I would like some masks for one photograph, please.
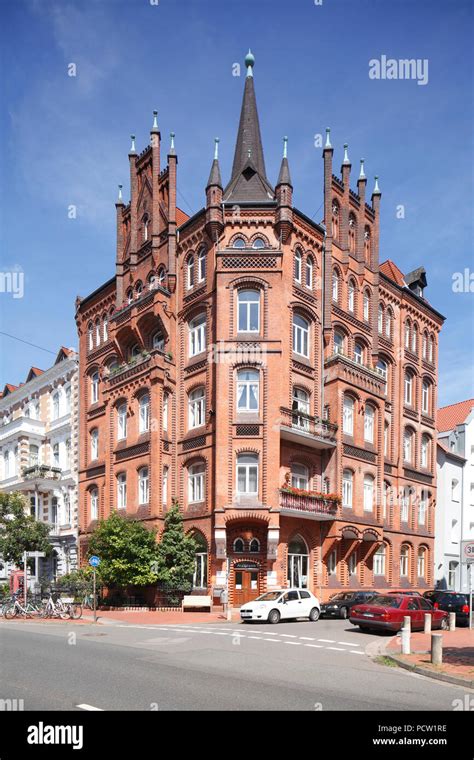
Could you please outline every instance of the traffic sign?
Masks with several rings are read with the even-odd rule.
[[[28,558],[43,558],[47,555],[46,554],[45,552],[34,551],[30,551],[25,553]]]
[[[461,542],[461,560],[463,564],[469,564],[474,563],[474,540],[466,540]]]
[[[101,561],[99,557],[95,555],[94,555],[89,558],[89,564],[93,567],[95,568],[99,566]]]

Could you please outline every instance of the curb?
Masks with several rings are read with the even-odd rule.
[[[470,680],[441,673],[437,673],[421,666],[408,663],[397,656],[385,652],[384,656],[388,659],[396,664],[403,669],[437,680],[464,687],[470,689],[474,689],[474,680]]]

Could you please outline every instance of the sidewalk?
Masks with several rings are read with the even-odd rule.
[[[387,645],[384,652],[399,665],[406,668],[430,677],[464,686],[468,688],[474,688],[474,631],[467,628],[458,628],[454,631],[433,631],[437,633],[441,633],[443,638],[443,663],[439,666],[432,665],[430,661],[431,635],[422,632],[412,633],[411,638],[411,655],[401,655],[401,641],[400,636],[394,637]]]
[[[98,610],[97,615],[98,623],[111,621],[140,625],[169,625],[213,623],[226,623],[227,619],[222,610],[215,610],[211,612],[203,612],[161,611],[121,610],[105,611]],[[239,609],[232,609],[232,622],[240,621]],[[93,613],[89,610],[84,610],[83,618],[89,622],[93,619]]]

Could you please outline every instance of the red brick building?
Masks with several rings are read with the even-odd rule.
[[[308,587],[323,598],[336,589],[401,586],[423,588],[432,584],[434,512],[436,500],[435,413],[437,406],[437,346],[443,318],[425,299],[426,276],[423,267],[405,276],[391,260],[379,265],[379,208],[381,195],[377,182],[369,200],[362,161],[356,191],[350,188],[351,165],[345,148],[340,177],[333,174],[333,152],[328,129],[324,153],[324,220],[318,225],[295,207],[286,146],[275,188],[266,175],[253,80],[253,58],[249,53],[243,102],[231,178],[226,187],[222,185],[217,149],[206,188],[206,207],[189,219],[176,205],[177,159],[172,138],[166,165],[162,163],[161,138],[155,115],[149,146],[141,153],[129,152],[131,202],[116,201],[117,247],[115,276],[77,304],[81,381],[80,540],[83,554],[95,523],[117,508],[161,530],[166,511],[175,497],[183,509],[186,528],[200,540],[194,586],[217,590],[228,584],[230,601],[236,605],[275,585],[290,583]]]

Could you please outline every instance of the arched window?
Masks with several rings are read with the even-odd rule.
[[[356,238],[357,228],[356,219],[353,213],[349,213],[349,223],[348,235],[349,241],[349,251],[352,255],[356,253]]]
[[[127,404],[123,404],[118,407],[117,412],[117,436],[118,440],[126,439],[127,435]]]
[[[406,428],[404,432],[403,447],[403,453],[404,461],[413,464],[414,444],[413,446],[414,438],[414,433],[410,428]]]
[[[206,250],[202,247],[198,255],[198,282],[203,282],[206,277]]]
[[[332,276],[332,300],[337,303],[339,299],[339,282],[340,278],[338,273],[337,270],[334,270]]]
[[[311,256],[308,256],[306,262],[305,279],[305,283],[307,288],[312,289],[313,287],[313,260]]]
[[[236,478],[237,493],[240,495],[258,495],[258,458],[257,454],[251,453],[246,453],[237,455]]]
[[[366,263],[370,265],[371,259],[371,234],[370,229],[367,225],[364,230],[364,254]]]
[[[374,576],[385,576],[386,572],[386,545],[382,544],[374,555],[373,564],[373,570]]]
[[[366,403],[364,413],[364,440],[370,443],[374,443],[375,419],[375,410],[373,406]]]
[[[364,321],[369,322],[370,318],[370,292],[367,290],[365,290],[363,296],[363,317]]]
[[[292,397],[292,425],[305,430],[309,430],[309,420],[310,404],[308,392],[301,388],[294,387]]]
[[[194,257],[191,253],[187,260],[187,288],[189,289],[194,286],[194,270],[195,266],[194,261]]]
[[[421,467],[426,468],[426,469],[430,468],[430,437],[424,433],[421,440]]]
[[[258,539],[256,538],[252,538],[249,544],[249,549],[250,553],[258,553],[260,550],[260,543]]]
[[[350,279],[348,286],[348,310],[353,314],[355,310],[355,296],[356,288],[354,280]]]
[[[138,503],[141,505],[148,504],[149,500],[149,472],[148,467],[142,467],[138,472]]]
[[[242,249],[246,247],[246,244],[244,239],[240,237],[237,237],[234,242],[233,245],[234,248],[238,249]]]
[[[53,466],[59,468],[60,466],[60,448],[59,443],[55,443],[53,446]]]
[[[90,520],[92,521],[98,519],[98,491],[97,487],[90,490]]]
[[[347,435],[353,435],[354,429],[354,400],[351,396],[345,395],[343,403],[343,433]]]
[[[101,336],[101,330],[100,319],[98,318],[95,323],[95,338],[96,346],[100,346]]]
[[[29,449],[29,466],[35,466],[40,464],[40,450],[38,445],[30,444]]]
[[[386,480],[383,484],[382,503],[382,517],[384,520],[387,519],[388,511],[388,507],[389,497],[391,486]]]
[[[165,345],[165,341],[163,333],[160,331],[158,331],[153,334],[152,339],[152,348],[160,351],[164,351]]]
[[[429,414],[431,410],[430,409],[430,383],[425,379],[422,384],[422,412],[425,414]]]
[[[363,344],[357,341],[356,341],[354,345],[354,361],[359,364],[362,365],[364,362],[364,348]]]
[[[384,390],[385,394],[387,393],[388,383],[387,384],[388,376],[388,365],[386,361],[379,359],[376,365],[376,370],[379,375],[383,378],[384,382]]]
[[[291,467],[291,483],[292,487],[303,490],[309,490],[309,471],[307,467],[301,464],[293,463]]]
[[[189,322],[189,356],[192,357],[201,353],[206,349],[206,328],[205,324],[206,320],[206,315],[202,313]]]
[[[69,438],[65,440],[65,444],[66,460],[65,459],[66,466],[66,470],[70,470],[71,468],[71,454],[72,446],[71,439]],[[65,522],[69,522],[68,520]]]
[[[256,237],[258,238],[255,238],[252,244],[252,248],[255,249],[262,249],[266,247],[265,241],[260,237]]]
[[[168,425],[169,403],[169,393],[165,392],[163,395],[163,403],[162,412],[163,424],[162,422],[164,432],[168,430]]]
[[[404,577],[408,577],[409,573],[409,547],[406,545],[402,545],[400,553],[400,576],[404,578]]]
[[[204,463],[199,463],[188,467],[188,499],[189,503],[204,502],[204,485],[205,467]]]
[[[165,269],[162,265],[158,271],[158,282],[160,286],[164,287],[165,277],[166,276]]]
[[[393,313],[390,307],[389,309],[388,307],[386,315],[385,328],[385,334],[388,339],[391,339],[392,329],[393,317]]]
[[[108,319],[109,319],[107,314],[106,313],[103,317],[103,339],[105,343],[108,339]]]
[[[425,579],[426,567],[426,548],[421,546],[418,550],[417,563],[417,572],[418,578]]]
[[[309,334],[310,326],[308,321],[299,314],[293,314],[293,352],[309,359]]]
[[[343,355],[345,353],[344,351],[345,337],[343,333],[337,330],[335,330],[333,334],[333,354],[339,354]]]
[[[91,381],[90,379],[91,387],[91,404],[98,402],[99,398],[99,374],[96,370],[91,376]]]
[[[132,304],[133,300],[133,291],[131,288],[127,290],[127,292],[126,296],[128,305]]]
[[[424,489],[421,490],[419,505],[418,506],[418,522],[419,526],[424,526],[426,522],[426,518],[428,502],[428,492]]]
[[[411,341],[411,348],[412,352],[416,354],[418,349],[418,329],[416,324],[414,324],[412,332]]]
[[[348,469],[343,469],[342,492],[342,506],[348,508],[352,508],[353,504],[353,474],[352,470]]]
[[[389,456],[390,438],[390,434],[389,436],[390,429],[389,422],[385,421],[384,426],[384,456],[388,458]]]
[[[410,406],[413,404],[413,377],[412,372],[406,371],[404,381],[404,403]]]
[[[130,358],[138,358],[138,357],[141,353],[141,349],[139,344],[134,344],[130,349]]]
[[[149,394],[143,394],[139,400],[139,433],[144,433],[149,430],[150,412],[150,398]]]
[[[405,325],[405,348],[408,349],[410,348],[410,342],[411,324],[409,320],[406,320]]]
[[[142,295],[143,289],[143,285],[141,281],[138,281],[135,287],[135,298],[138,299]]]
[[[242,538],[238,537],[240,538],[235,539],[233,543],[233,551],[237,553],[243,553],[245,549],[245,544]]]
[[[340,213],[339,203],[335,199],[332,204],[332,235],[333,239],[337,242],[339,241],[339,219]]]
[[[411,491],[409,486],[404,486],[403,489],[401,499],[401,522],[408,523],[409,516],[410,500],[410,495]]]
[[[422,340],[422,357],[425,361],[427,359],[428,351],[428,334],[425,330],[423,333]]]
[[[364,476],[363,493],[363,505],[364,511],[369,512],[373,512],[374,496],[374,478],[371,474],[367,474]]]
[[[149,235],[149,219],[148,215],[144,215],[143,220],[143,240],[145,243],[148,239]]]
[[[302,277],[302,254],[299,249],[295,252],[294,267],[294,276],[296,282],[301,283]]]
[[[205,424],[205,391],[204,387],[200,387],[190,392],[188,399],[188,424],[190,429],[199,427]]]
[[[352,551],[352,552],[349,556],[347,563],[348,571],[350,576],[357,575],[358,555],[357,548]]]
[[[52,399],[52,418],[53,420],[57,420],[59,418],[60,414],[60,400],[59,391],[55,391],[53,394]]]
[[[428,359],[430,363],[434,363],[434,337],[430,335],[429,342],[429,348]]]
[[[196,544],[195,563],[195,567],[193,577],[193,587],[202,589],[207,588],[208,566],[208,549],[207,544],[203,536],[199,533],[195,533],[193,536]]]
[[[383,332],[384,312],[384,308],[382,304],[379,304],[378,309],[378,330],[379,334],[382,334]]]
[[[98,459],[99,433],[98,429],[94,428],[90,433],[90,457],[92,461]]]
[[[259,371],[251,369],[238,370],[237,377],[237,412],[258,412],[259,408]]]
[[[297,534],[290,542],[288,546],[288,558],[287,577],[289,586],[295,588],[307,588],[308,584],[309,551],[306,543],[302,537]]]
[[[238,332],[259,332],[260,328],[260,295],[259,291],[251,290],[241,290],[238,294]]]
[[[162,482],[162,504],[165,505],[167,504],[168,494],[168,481],[169,467],[164,465],[163,469]]]
[[[119,473],[117,476],[117,509],[126,509],[127,503],[127,482],[126,473]]]
[[[89,322],[88,327],[88,346],[89,350],[92,350],[94,346],[93,337],[93,324]]]

